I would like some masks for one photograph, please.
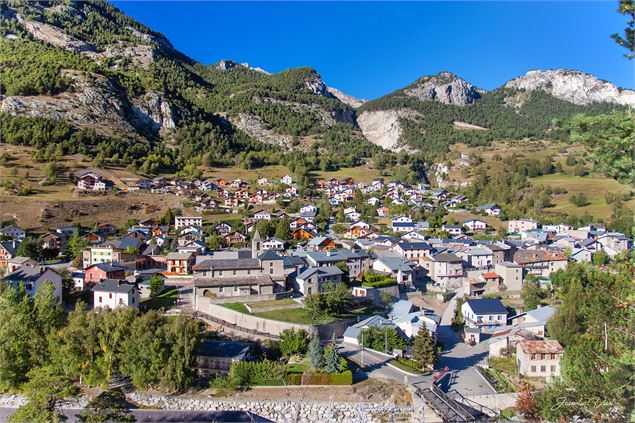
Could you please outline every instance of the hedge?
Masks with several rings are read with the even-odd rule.
[[[397,281],[395,279],[389,278],[385,278],[380,280],[374,281],[364,281],[362,285],[363,287],[367,287],[378,288],[387,287],[397,285]]]
[[[346,370],[340,373],[331,374],[327,373],[315,373],[302,378],[302,374],[289,374],[287,377],[287,383],[290,385],[302,385],[300,384],[309,385],[351,385],[353,382],[352,370]]]

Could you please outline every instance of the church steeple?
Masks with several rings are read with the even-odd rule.
[[[254,228],[254,233],[252,239],[252,258],[257,258],[262,252],[262,239],[259,232],[258,228]]]

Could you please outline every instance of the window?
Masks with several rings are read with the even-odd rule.
[[[218,275],[218,276],[222,276],[222,270],[219,270]]]
[[[236,275],[237,274],[235,269],[234,271],[233,269],[233,275]]]
[[[135,299],[133,296],[132,299],[131,303],[134,304],[135,303]]]
[[[102,303],[102,298],[100,295],[98,298],[98,302],[101,303]]]
[[[541,373],[545,373],[546,371],[546,367],[545,365],[541,365],[540,369],[541,371]]]
[[[270,274],[273,274],[274,273],[274,269],[272,267],[270,270]]]
[[[553,373],[554,372],[556,372],[556,367],[555,365],[551,365],[550,367],[550,371]]]
[[[530,368],[532,373],[535,373],[536,371],[536,366],[532,365]]]
[[[109,293],[109,299],[112,299],[112,293]]]

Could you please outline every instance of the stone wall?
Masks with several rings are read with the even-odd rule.
[[[493,410],[499,412],[504,409],[515,406],[515,404],[519,394],[517,393],[506,393],[504,394],[478,395],[465,397],[468,399]]]
[[[204,302],[209,302],[212,304],[239,303],[251,303],[261,301],[271,301],[291,297],[293,291],[287,291],[270,294],[250,295],[209,298],[202,295],[202,289],[200,296],[197,291],[197,308],[204,307]]]
[[[164,396],[149,396],[133,393],[128,398],[134,402],[145,406],[167,410],[202,410],[206,411],[225,410],[235,410],[246,411],[278,423],[305,423],[332,422],[351,423],[361,421],[371,423],[377,423],[389,421],[404,422],[410,422],[421,421],[420,411],[412,407],[394,407],[389,403],[324,402],[304,401],[261,401],[253,400],[241,401],[205,399],[180,396],[176,397]]]

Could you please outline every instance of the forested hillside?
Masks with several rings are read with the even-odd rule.
[[[52,1],[48,2],[9,1],[0,3],[0,77],[2,84],[3,133],[5,141],[43,148],[50,143],[60,144],[65,155],[80,152],[103,157],[149,171],[166,168],[181,169],[190,163],[235,164],[235,156],[242,151],[267,152],[269,162],[276,161],[277,146],[301,146],[297,137],[312,136],[312,144],[335,167],[373,154],[378,149],[365,141],[354,125],[354,111],[329,93],[316,70],[305,68],[292,69],[271,75],[228,61],[209,66],[198,63],[175,50],[166,38],[132,19],[105,1],[85,2]],[[246,128],[239,124],[247,120]]]

